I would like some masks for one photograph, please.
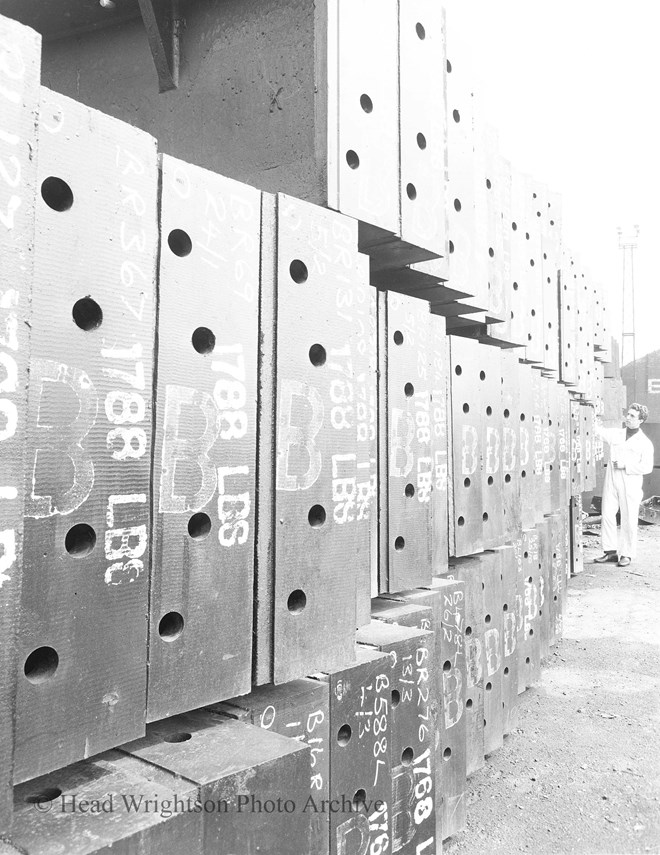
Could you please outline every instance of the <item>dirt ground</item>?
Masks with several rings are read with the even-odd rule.
[[[563,639],[553,650],[543,670],[541,686],[521,694],[518,727],[481,770],[468,780],[468,828],[444,844],[447,855],[474,855],[517,852],[542,853],[660,853],[660,526],[640,526],[639,557],[627,568],[591,563],[594,556],[601,553],[599,526],[592,527],[596,535],[585,535],[585,571],[570,581]]]

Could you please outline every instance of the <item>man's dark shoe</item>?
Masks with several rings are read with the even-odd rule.
[[[594,563],[606,563],[610,562],[615,563],[617,562],[617,553],[614,551],[607,551],[601,556],[594,558]]]
[[[630,557],[625,556],[621,556],[618,561],[618,566],[620,567],[624,567],[630,565],[631,561]]]

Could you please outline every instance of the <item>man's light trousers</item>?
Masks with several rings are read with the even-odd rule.
[[[617,551],[619,557],[626,556],[633,559],[636,555],[638,520],[639,507],[643,496],[643,475],[627,475],[624,469],[616,469],[611,462],[606,469],[602,500],[602,546],[604,551]],[[621,526],[617,534],[616,517],[617,509],[621,511]]]

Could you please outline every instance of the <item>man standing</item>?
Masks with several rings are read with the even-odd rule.
[[[648,416],[648,407],[634,402],[629,406],[625,416],[625,428],[605,429],[597,427],[596,432],[610,447],[609,463],[606,469],[602,500],[602,546],[604,554],[594,559],[598,563],[617,562],[619,567],[628,566],[636,554],[639,505],[642,499],[642,477],[653,470],[654,458],[654,446],[640,428]],[[616,513],[620,509],[621,515],[621,529],[617,540]]]

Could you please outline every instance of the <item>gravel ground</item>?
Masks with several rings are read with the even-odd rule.
[[[570,581],[563,639],[551,652],[538,688],[528,690],[521,696],[518,729],[505,739],[504,745],[468,783],[468,828],[462,833],[444,843],[444,852],[453,855],[523,852],[538,853],[660,853],[660,526],[640,526],[639,558],[628,568],[591,563],[594,556],[601,553],[598,526],[585,536],[585,571]]]

